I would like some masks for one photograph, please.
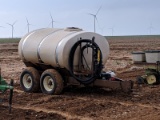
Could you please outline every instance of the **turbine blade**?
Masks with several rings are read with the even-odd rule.
[[[4,26],[0,26],[2,28],[6,28]]]
[[[100,28],[99,22],[96,16],[95,17],[96,22],[97,20],[98,26]]]
[[[49,27],[50,26],[52,22],[50,22],[47,27]]]
[[[97,16],[95,16],[95,18],[98,22]]]
[[[87,14],[95,17],[96,15],[89,13]]]
[[[53,18],[50,12],[50,16],[53,22]]]
[[[28,25],[29,23],[29,22],[27,18],[26,19]]]
[[[12,24],[13,26],[17,21],[17,20]]]
[[[102,7],[101,5],[100,7],[95,15],[97,15]]]
[[[7,24],[11,26],[13,26],[9,23],[5,23]]]

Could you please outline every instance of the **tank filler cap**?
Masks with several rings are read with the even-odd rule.
[[[75,27],[68,27],[63,30],[67,31],[82,31],[82,29]]]

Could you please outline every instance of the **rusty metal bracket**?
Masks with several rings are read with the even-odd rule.
[[[107,88],[109,88],[113,90],[122,90],[122,91],[127,93],[132,92],[133,85],[133,81],[129,80],[123,81],[125,80],[121,81],[123,80],[106,80],[98,79],[94,82],[94,86],[102,87]]]

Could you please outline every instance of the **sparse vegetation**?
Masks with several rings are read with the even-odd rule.
[[[18,43],[19,42],[21,38],[0,38],[0,43]]]

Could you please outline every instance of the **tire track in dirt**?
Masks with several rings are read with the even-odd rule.
[[[154,105],[150,105],[138,103],[130,103],[118,102],[119,103],[122,105],[128,106],[132,106],[132,105],[140,107],[151,108],[155,108],[159,110],[160,110],[160,107]],[[117,102],[112,102],[115,103]]]
[[[76,99],[82,100],[85,101],[90,101],[91,100],[92,101],[106,103],[107,102],[115,104],[119,103],[120,105],[127,106],[135,106],[142,107],[151,108],[155,108],[159,110],[160,110],[160,107],[155,105],[150,105],[138,103],[133,102],[135,103],[127,102],[123,102],[115,100],[115,102],[112,98],[112,100],[102,99],[96,98],[82,97],[77,96],[73,97],[72,95],[73,100]],[[38,101],[38,103],[42,101],[43,103],[43,101],[47,101],[51,99],[53,99],[51,98],[55,95],[51,96],[46,96],[40,99],[42,100]],[[17,89],[13,90],[19,93],[22,93],[25,92]],[[70,97],[66,95],[61,95],[65,98],[70,98]],[[34,104],[36,104],[36,102],[31,103]],[[44,112],[48,110],[46,108],[46,110]]]
[[[66,112],[63,112],[54,110],[50,110],[45,108],[37,107],[25,106],[17,104],[13,105],[12,104],[12,108],[26,110],[32,110],[38,112],[52,113],[60,115],[64,117],[68,120],[72,119],[72,120],[74,119],[79,120],[77,119],[82,120],[92,120],[92,118],[80,116],[74,115],[72,115]],[[7,106],[9,105],[5,105],[3,106]]]
[[[97,102],[101,102],[99,101],[103,102],[107,102],[115,104],[119,103],[120,105],[127,106],[135,106],[142,107],[151,108],[155,108],[159,110],[160,110],[160,107],[159,107],[155,105],[150,105],[138,103],[133,102],[135,103],[127,102],[123,102],[115,100],[116,101],[110,100],[103,100],[95,98],[94,97],[93,101]],[[86,101],[90,99],[88,99],[83,97],[76,97],[76,99],[86,100]]]

